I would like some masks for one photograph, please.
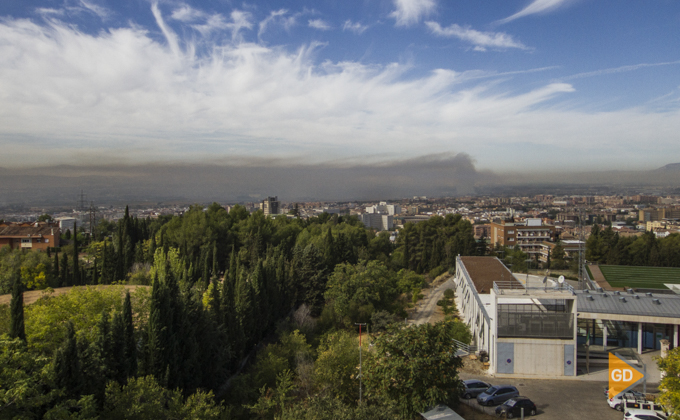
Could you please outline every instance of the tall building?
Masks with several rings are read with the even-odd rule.
[[[275,215],[279,214],[279,205],[278,196],[268,197],[260,203],[260,208],[263,212],[265,216],[270,215]]]

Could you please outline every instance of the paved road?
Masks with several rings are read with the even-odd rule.
[[[409,324],[413,324],[418,325],[428,323],[430,322],[437,309],[437,303],[443,296],[444,291],[449,288],[454,289],[453,276],[451,276],[443,283],[433,288],[427,289],[426,294],[423,299],[419,301],[416,307],[416,310],[408,320]]]
[[[516,386],[522,396],[527,396],[536,404],[538,409],[537,420],[582,420],[586,419],[605,420],[619,420],[623,419],[623,414],[609,407],[603,392],[606,382],[566,380],[511,379],[498,379],[486,376],[473,375],[461,373],[461,379],[478,379],[498,385],[509,384]],[[484,408],[490,414],[495,411],[495,407]],[[476,405],[476,401],[468,401],[471,403]]]

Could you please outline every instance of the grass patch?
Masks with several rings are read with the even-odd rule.
[[[611,265],[600,265],[599,267],[607,282],[613,287],[626,287],[639,288],[662,289],[667,289],[663,283],[680,284],[680,268],[660,267],[617,266]]]

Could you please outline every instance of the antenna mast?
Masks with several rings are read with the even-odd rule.
[[[579,261],[578,270],[579,288],[582,290],[586,289],[585,249],[585,232],[584,225],[585,211],[582,205],[579,209]]]

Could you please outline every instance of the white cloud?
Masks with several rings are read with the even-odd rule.
[[[92,13],[96,15],[102,19],[106,19],[110,16],[111,12],[108,8],[98,5],[92,1],[86,0],[80,0],[80,5],[87,10]]]
[[[410,26],[419,22],[422,18],[431,14],[436,8],[436,0],[393,0],[396,9],[389,15],[396,20],[396,26]]]
[[[440,23],[430,21],[425,23],[434,35],[446,37],[454,37],[470,43],[474,45],[476,51],[486,51],[487,48],[502,49],[512,48],[527,49],[525,45],[515,39],[510,35],[500,32],[481,32],[468,27],[464,27],[454,24],[442,29]]]
[[[639,64],[622,66],[614,68],[602,69],[589,72],[585,72],[576,74],[562,78],[562,80],[570,80],[583,78],[597,76],[619,73],[638,70],[644,68],[664,66],[672,65],[676,65],[680,64],[680,60],[676,61],[669,62],[651,63],[641,63]]]
[[[199,10],[193,8],[188,5],[182,5],[182,6],[174,10],[171,15],[171,19],[183,22],[192,22],[201,19],[205,18],[206,14]]]
[[[353,22],[350,20],[346,20],[343,25],[343,31],[348,31],[353,32],[357,34],[361,34],[368,29],[368,25],[362,25],[361,23],[357,22]]]
[[[514,20],[523,17],[530,15],[539,13],[548,12],[562,6],[570,0],[534,0],[523,9],[516,13],[508,17],[498,21],[497,23],[503,24]]]
[[[608,112],[584,112],[561,109],[558,102],[575,90],[569,83],[550,83],[526,92],[504,87],[489,75],[467,74],[442,69],[414,78],[408,66],[396,63],[382,66],[352,62],[314,62],[316,45],[304,45],[292,52],[283,47],[244,42],[241,38],[210,44],[201,55],[182,52],[188,41],[168,28],[156,5],[151,9],[167,41],[158,41],[150,31],[135,27],[120,27],[94,33],[80,32],[76,26],[52,20],[45,24],[7,18],[0,23],[0,166],[35,165],[117,160],[132,164],[155,161],[196,161],[238,156],[266,158],[297,157],[309,163],[366,156],[383,159],[387,153],[400,158],[435,153],[466,152],[477,158],[480,168],[508,169],[514,167],[537,169],[566,168],[588,156],[598,156],[598,168],[620,164],[620,159],[639,149],[639,139],[652,137],[661,156],[679,156],[680,113],[676,108],[657,113],[643,108]]]
[[[282,9],[270,12],[269,16],[263,20],[259,24],[258,37],[262,36],[270,26],[274,25],[278,25],[282,27],[287,31],[291,28],[297,24],[297,18],[300,14],[289,15],[287,9]]]
[[[333,28],[326,22],[321,19],[313,19],[308,21],[308,23],[309,27],[321,30],[329,30]]]

